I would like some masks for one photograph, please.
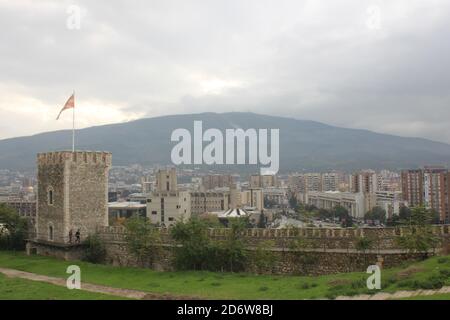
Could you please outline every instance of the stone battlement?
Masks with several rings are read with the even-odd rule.
[[[47,165],[64,164],[62,163],[71,162],[77,164],[83,164],[81,163],[92,164],[97,164],[101,163],[111,167],[112,161],[112,155],[110,152],[90,151],[77,151],[73,152],[69,151],[58,151],[54,152],[41,153],[37,154],[37,166]]]
[[[362,237],[366,237],[373,240],[373,246],[380,250],[395,250],[399,249],[396,239],[411,232],[411,229],[407,227],[394,227],[390,228],[361,228],[357,229],[309,228],[269,229],[246,229],[241,234],[242,239],[249,246],[256,246],[260,243],[269,240],[273,241],[275,247],[282,248],[288,247],[296,241],[306,241],[304,245],[310,248],[317,248],[337,250],[338,249],[355,249],[357,240]],[[101,239],[106,242],[125,243],[126,229],[122,227],[103,226],[96,229]],[[432,232],[443,240],[439,247],[443,249],[447,247],[450,240],[450,225],[437,225],[432,227]],[[213,240],[226,240],[231,230],[224,228],[214,229],[212,228],[208,230],[208,236]],[[174,243],[171,238],[169,229],[165,228],[160,228],[160,233],[163,243],[168,244]]]
[[[411,229],[408,227],[390,227],[386,228],[362,228],[354,229],[332,228],[297,228],[275,229],[262,229],[254,228],[244,230],[241,236],[248,238],[270,239],[279,238],[306,237],[304,238],[341,238],[370,237],[393,237],[405,235],[409,233]],[[122,235],[126,234],[126,228],[119,226],[103,226],[97,228],[97,232],[101,234],[113,234]],[[208,235],[212,238],[220,238],[228,235],[231,230],[226,228],[212,228],[208,230]],[[436,235],[441,236],[450,235],[450,225],[436,225],[432,227],[432,232]],[[160,228],[161,235],[169,235],[169,229],[165,228]]]

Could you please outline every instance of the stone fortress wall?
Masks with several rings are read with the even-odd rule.
[[[294,274],[317,275],[338,273],[342,272],[365,271],[369,265],[377,264],[386,267],[394,267],[406,260],[415,260],[422,254],[410,254],[396,245],[396,238],[409,232],[410,228],[404,227],[397,228],[328,229],[322,228],[278,229],[247,229],[240,235],[246,244],[246,248],[251,253],[260,243],[271,240],[275,245],[270,249],[277,256],[277,262],[273,272],[279,274]],[[127,266],[136,266],[136,259],[128,253],[125,237],[127,231],[122,227],[97,227],[97,233],[105,244],[107,251],[107,262],[114,265]],[[151,267],[161,270],[172,270],[171,260],[174,243],[170,237],[168,229],[160,229],[164,250],[162,257]],[[450,225],[433,226],[433,233],[442,239],[441,245],[429,255],[444,251],[448,252],[450,244]],[[358,251],[355,247],[356,241],[361,237],[366,237],[373,240],[373,248],[364,252]],[[229,229],[210,229],[208,232],[211,239],[220,241],[225,239]],[[255,272],[255,267],[250,260],[247,272]],[[303,244],[301,248],[291,246],[297,241]]]

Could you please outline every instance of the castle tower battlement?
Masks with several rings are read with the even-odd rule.
[[[37,162],[38,168],[40,165],[59,164],[70,161],[76,163],[83,163],[83,162],[88,164],[103,163],[111,166],[112,157],[111,153],[107,152],[89,151],[78,151],[74,152],[68,151],[56,151],[58,152],[39,153],[37,156]]]
[[[80,151],[73,152],[67,151],[59,151],[57,152],[40,153],[37,155],[38,179],[36,233],[36,240],[61,244],[76,243],[76,231],[80,231],[81,241],[94,232],[98,226],[108,226],[108,176],[112,161],[112,155],[108,152]],[[68,236],[71,232],[72,237]]]

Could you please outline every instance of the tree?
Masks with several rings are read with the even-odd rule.
[[[243,271],[245,268],[245,263],[247,258],[244,243],[242,239],[241,235],[243,231],[247,226],[248,222],[241,218],[235,218],[229,220],[230,231],[226,240],[223,244],[223,253],[226,258],[227,264],[226,269],[232,272],[239,271]]]
[[[389,227],[393,227],[401,225],[402,223],[401,219],[399,215],[393,215],[392,217],[387,219],[387,226]]]
[[[292,194],[289,199],[289,204],[290,208],[294,209],[295,211],[298,207],[298,201],[296,197]]]
[[[336,205],[332,210],[332,214],[333,216],[338,218],[341,220],[348,218],[349,214],[347,209],[339,205]]]
[[[4,204],[0,204],[0,249],[11,250],[24,250],[25,246],[25,239],[27,235],[27,220],[19,215],[15,210],[9,207]]]
[[[405,206],[401,206],[400,208],[399,215],[400,221],[407,222],[409,225],[409,221],[411,216],[411,209]]]
[[[386,211],[382,208],[378,206],[376,206],[366,213],[364,217],[366,221],[367,220],[377,220],[381,222],[382,223],[384,223],[386,219]]]
[[[267,219],[264,213],[262,211],[261,214],[260,214],[258,223],[257,227],[260,228],[266,228],[267,226]]]
[[[438,237],[433,234],[431,224],[434,218],[434,212],[424,207],[416,207],[411,209],[410,220],[409,218],[410,228],[410,232],[407,234],[402,236],[397,239],[397,244],[411,253],[422,253],[425,259],[428,255],[429,250],[436,247],[440,241],[439,237]]]
[[[358,237],[360,238],[356,239],[355,245],[355,249],[364,253],[372,248],[373,244],[373,240],[366,237]]]
[[[268,199],[270,198],[265,197],[264,200],[264,207],[267,208],[272,208],[276,206],[277,204],[278,203],[274,200]]]
[[[104,262],[106,255],[106,249],[103,243],[100,238],[97,234],[92,234],[94,235],[89,235],[83,242],[85,249],[83,260],[93,263],[99,263]]]
[[[175,247],[175,264],[178,269],[191,270],[197,270],[210,269],[214,263],[211,259],[214,249],[210,239],[207,234],[207,223],[197,218],[190,218],[187,222],[179,221],[171,228],[171,237],[181,246]]]
[[[350,215],[347,209],[339,205],[335,207],[334,207],[331,212],[333,217],[338,218],[341,222],[342,227],[347,228],[352,227],[353,225],[353,219]]]
[[[318,217],[321,219],[328,219],[333,218],[333,213],[328,210],[324,209],[319,209],[317,212]]]
[[[158,229],[145,218],[138,216],[134,216],[126,221],[125,227],[127,232],[125,237],[130,253],[134,255],[137,259],[138,263],[144,266],[149,266],[154,262],[161,252],[161,237]]]
[[[241,271],[245,269],[246,257],[246,252],[241,233],[248,225],[248,219],[238,218],[229,219],[227,233],[225,239],[220,241],[212,241],[208,235],[208,228],[205,222],[197,218],[192,218],[185,222],[177,222],[171,230],[171,235],[178,245],[175,248],[175,265],[178,269],[189,270],[229,271]]]
[[[341,220],[341,226],[344,228],[349,228],[353,227],[353,218],[349,215],[347,216]]]

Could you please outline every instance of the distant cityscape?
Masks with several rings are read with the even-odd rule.
[[[211,171],[173,168],[162,166],[147,167],[137,165],[112,167],[109,173],[108,194],[109,225],[114,225],[134,215],[146,216],[154,223],[163,226],[170,226],[180,219],[209,214],[216,215],[223,220],[229,217],[248,216],[251,224],[275,228],[283,228],[290,225],[300,227],[310,226],[323,227],[335,227],[340,224],[340,220],[301,216],[296,211],[295,206],[299,205],[304,207],[330,211],[337,207],[345,208],[357,224],[383,226],[384,221],[368,221],[364,219],[367,213],[375,208],[380,208],[385,212],[387,221],[399,215],[403,208],[422,206],[433,210],[436,214],[436,223],[449,223],[450,191],[450,171],[443,167],[427,167],[396,172],[385,170],[377,172],[371,169],[350,173],[336,171],[319,173],[295,172],[273,176],[266,175],[217,174]],[[17,210],[21,215],[30,219],[31,225],[35,225],[36,213],[36,199],[37,181],[35,172],[23,172],[4,169],[0,171],[0,203],[4,203]]]

